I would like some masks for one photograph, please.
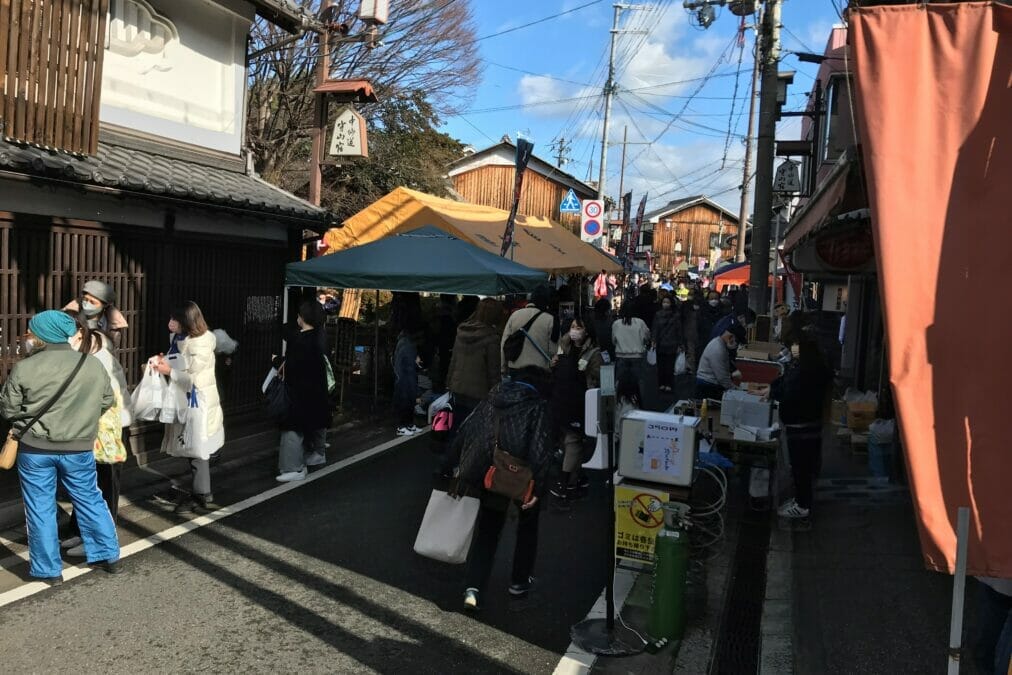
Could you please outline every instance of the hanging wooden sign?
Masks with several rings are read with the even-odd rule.
[[[329,157],[368,157],[367,127],[364,117],[351,107],[347,106],[339,112],[333,126],[328,153]]]

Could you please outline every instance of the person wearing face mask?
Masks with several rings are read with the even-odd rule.
[[[213,502],[209,463],[209,457],[224,445],[223,413],[218,393],[215,371],[215,357],[216,337],[209,328],[198,305],[191,301],[183,304],[170,313],[168,324],[170,335],[170,346],[167,353],[153,358],[158,372],[169,378],[169,393],[185,410],[185,419],[166,424],[161,450],[168,455],[189,458],[193,477],[192,492],[181,497],[176,507],[177,514],[192,513],[196,506],[208,511],[218,507]]]
[[[584,412],[585,392],[600,385],[600,370],[603,360],[594,335],[593,323],[576,318],[572,322],[568,333],[561,338],[558,353],[553,360],[554,386],[552,404],[555,420],[560,430],[560,441],[564,456],[561,476],[551,490],[552,495],[563,500],[579,497],[587,489],[588,481],[579,470],[583,462],[584,434]]]
[[[783,375],[771,385],[770,397],[780,403],[779,413],[781,422],[784,426],[794,485],[795,497],[782,505],[778,510],[780,517],[796,519],[809,517],[813,496],[813,484],[821,459],[822,429],[825,408],[833,375],[824,360],[815,339],[807,333],[789,347],[794,358],[786,367]]]
[[[650,329],[643,320],[635,316],[634,303],[627,299],[623,304],[621,310],[621,318],[613,323],[612,332],[612,337],[615,349],[616,365],[616,379],[628,375],[641,383],[640,396],[643,400],[642,382],[644,378],[645,360],[646,351],[650,341]]]
[[[15,364],[0,393],[0,413],[21,436],[16,460],[25,509],[29,550],[29,574],[54,585],[62,582],[62,562],[58,537],[56,489],[58,481],[70,494],[81,529],[87,562],[114,574],[119,571],[120,550],[114,522],[97,484],[94,450],[101,415],[113,406],[115,399],[109,377],[99,360],[89,354],[76,352],[68,342],[78,331],[76,321],[64,312],[49,310],[36,315],[30,320],[25,345],[31,355]]]
[[[704,351],[713,338],[712,333],[715,326],[725,314],[720,302],[720,296],[716,291],[711,291],[706,294],[706,301],[701,304],[697,316],[697,348]],[[703,357],[700,353],[699,360]]]
[[[122,340],[122,332],[128,327],[128,323],[122,313],[116,308],[117,295],[111,286],[98,280],[89,280],[84,284],[80,297],[67,304],[63,310],[82,313],[90,329],[99,330],[110,339],[113,352],[120,347]]]
[[[732,379],[731,362],[728,352],[733,352],[745,339],[745,329],[740,325],[736,323],[728,327],[722,335],[710,341],[705,348],[701,357],[697,372],[695,399],[711,399],[720,400],[726,390],[734,389],[736,385]]]
[[[652,333],[653,341],[657,354],[657,366],[660,391],[673,392],[674,376],[674,368],[679,349],[685,344],[680,313],[675,310],[672,298],[665,296],[661,302],[661,309],[654,317]]]

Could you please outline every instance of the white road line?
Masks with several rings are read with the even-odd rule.
[[[552,675],[584,675],[590,672],[596,660],[596,655],[585,651],[572,642],[555,669]],[[618,569],[615,573],[614,592],[616,613],[620,613],[633,586],[637,574],[628,570]],[[602,618],[606,617],[606,596],[603,590],[597,601],[585,618],[587,619]]]
[[[264,492],[241,501],[154,534],[125,546],[121,550],[121,560],[226,517],[253,507],[280,495],[299,488],[329,475],[387,451],[419,436],[415,435],[396,438],[309,474],[306,479],[279,485]],[[35,581],[27,583],[14,589],[0,594],[0,607],[22,600],[50,587],[47,583]],[[63,569],[63,579],[68,581],[93,571],[92,567],[82,564]]]

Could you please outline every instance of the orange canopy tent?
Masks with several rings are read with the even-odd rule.
[[[723,292],[724,288],[731,285],[742,286],[748,284],[750,279],[750,263],[737,263],[725,267],[716,271],[713,278],[715,291]],[[783,291],[783,280],[780,276],[776,278],[778,295],[782,297]],[[767,284],[773,284],[773,278],[771,274]]]
[[[343,227],[331,229],[324,235],[324,242],[333,252],[371,242],[389,235],[413,230],[426,225],[433,226],[498,255],[509,212],[504,210],[440,198],[400,186],[345,221]],[[525,266],[555,274],[596,274],[604,270],[610,273],[621,273],[621,267],[598,249],[586,243],[562,226],[547,219],[517,215],[512,260]]]

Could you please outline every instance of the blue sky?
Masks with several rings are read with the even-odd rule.
[[[606,193],[618,196],[622,132],[629,127],[624,190],[633,190],[635,201],[647,190],[651,208],[684,196],[706,193],[733,211],[738,211],[752,62],[753,31],[748,31],[740,65],[736,37],[740,20],[726,8],[718,9],[717,19],[706,31],[694,26],[681,1],[659,0],[640,10],[623,10],[620,28],[637,32],[619,35],[616,64],[620,92],[613,101]],[[613,8],[610,0],[603,0],[560,17],[478,42],[485,67],[480,85],[460,115],[446,118],[442,130],[479,150],[508,134],[514,139],[519,132],[535,141],[535,154],[547,160],[556,154],[549,146],[562,135],[571,145],[565,171],[585,180],[593,160],[592,180],[598,178],[605,70]],[[840,21],[831,0],[784,0],[782,41],[785,51],[823,51],[832,26]],[[480,38],[588,4],[591,0],[472,0]],[[780,70],[797,70],[785,110],[802,109],[818,66],[801,63],[792,55],[784,53]],[[778,129],[778,139],[800,138],[800,118],[785,119]]]

